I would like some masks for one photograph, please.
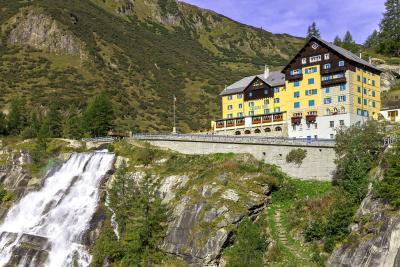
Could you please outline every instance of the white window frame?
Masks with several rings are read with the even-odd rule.
[[[322,58],[321,55],[316,55],[318,56],[313,56],[309,58],[310,63],[318,62],[321,61]]]
[[[324,58],[325,60],[329,60],[330,59],[330,55],[331,54],[328,53],[324,54]]]
[[[302,58],[302,62],[303,66],[305,64],[307,64],[307,58]]]

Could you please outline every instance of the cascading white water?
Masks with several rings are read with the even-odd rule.
[[[38,191],[29,193],[20,200],[18,204],[11,208],[0,227],[0,266],[5,266],[11,259],[14,251],[22,244],[25,235],[42,237],[48,241],[48,255],[44,265],[52,267],[71,266],[89,266],[91,257],[82,243],[82,237],[88,229],[90,221],[96,209],[99,199],[99,186],[102,178],[112,166],[114,155],[106,152],[89,153],[73,154],[69,160],[55,173],[46,179],[44,186]],[[19,266],[36,266],[35,259],[24,259],[18,262]],[[26,264],[23,262],[31,262]]]

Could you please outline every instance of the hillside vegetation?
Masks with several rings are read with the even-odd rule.
[[[48,107],[50,102],[56,101],[64,116],[81,111],[89,97],[102,90],[112,97],[116,111],[117,125],[137,131],[168,131],[172,123],[172,97],[176,94],[178,101],[178,126],[181,131],[198,130],[209,126],[209,121],[219,115],[219,93],[224,87],[242,76],[261,72],[265,63],[275,67],[282,66],[304,44],[302,39],[286,35],[275,35],[259,29],[240,24],[218,14],[189,5],[172,1],[153,1],[81,0],[55,1],[46,0],[28,1],[5,0],[0,3],[1,40],[0,45],[0,109],[7,112],[9,100],[16,94],[22,95],[29,105]]]

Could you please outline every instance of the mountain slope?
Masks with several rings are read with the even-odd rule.
[[[7,103],[11,96],[17,93],[22,94],[31,105],[47,106],[49,102],[58,101],[66,116],[70,113],[78,111],[83,107],[88,97],[101,90],[107,91],[115,103],[118,119],[116,124],[137,131],[168,131],[172,123],[172,94],[178,97],[178,126],[182,131],[197,130],[208,127],[209,121],[220,115],[218,94],[223,87],[244,75],[260,72],[266,62],[274,67],[282,66],[303,43],[302,39],[286,35],[275,35],[265,31],[237,23],[216,13],[172,0],[78,0],[56,1],[47,0],[25,1],[5,0],[0,3],[1,40],[0,45],[0,108],[7,111]]]

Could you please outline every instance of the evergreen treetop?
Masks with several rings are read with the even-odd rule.
[[[306,39],[308,40],[312,38],[314,36],[320,38],[321,36],[320,31],[317,27],[316,23],[314,22],[308,27]]]

